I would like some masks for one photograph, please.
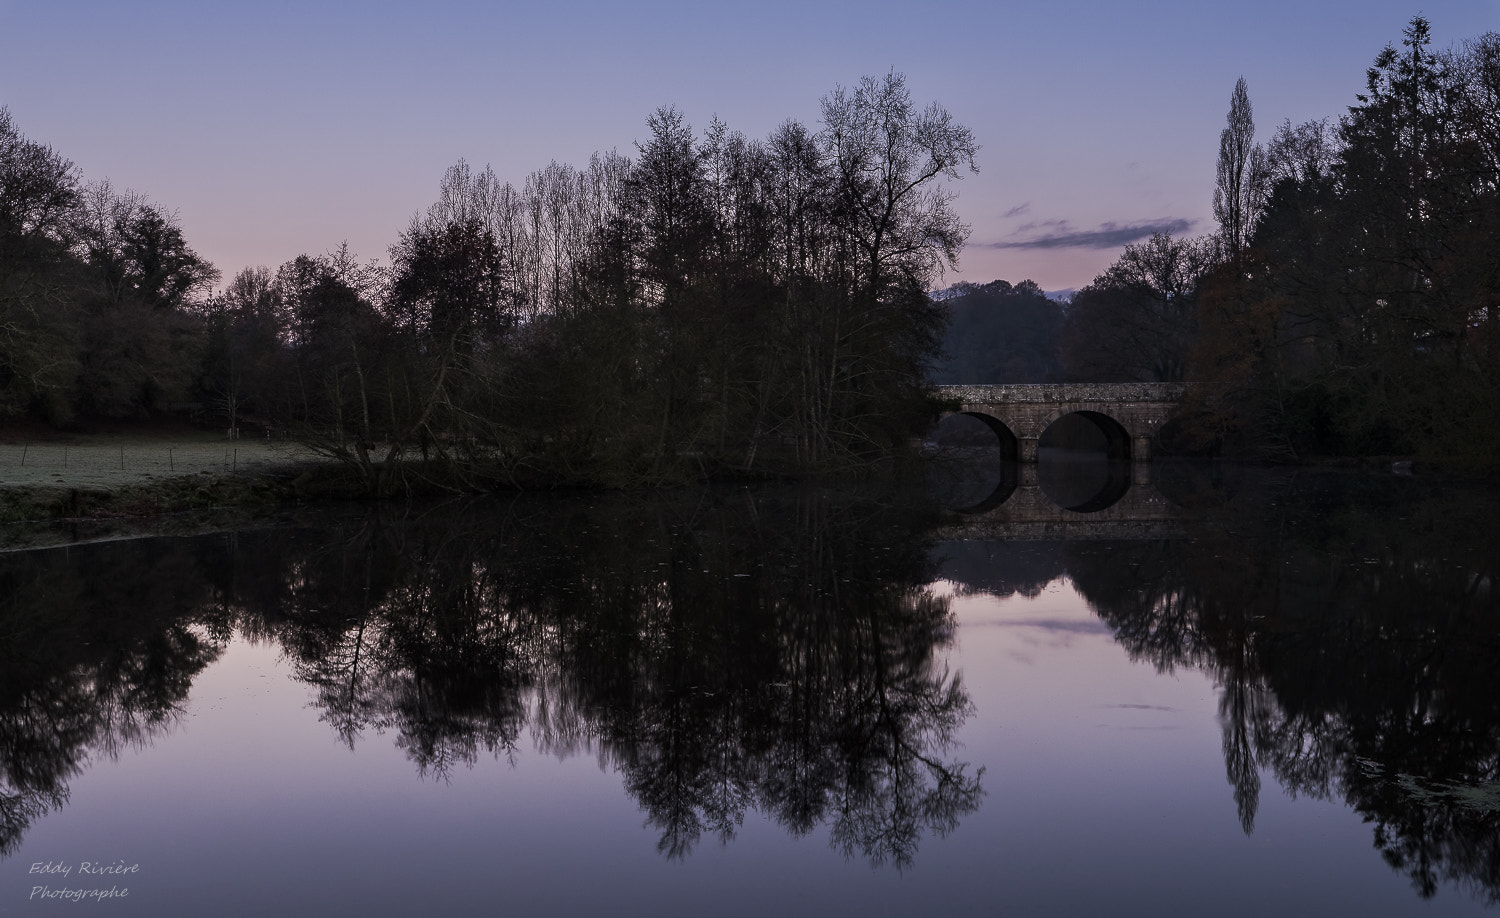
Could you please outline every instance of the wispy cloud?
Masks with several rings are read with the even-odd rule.
[[[1024,215],[1030,211],[1030,201],[1011,208],[1004,213],[1002,218],[1011,218]]]
[[[1105,624],[1097,620],[1082,621],[1035,618],[969,622],[965,624],[972,625],[1008,628],[1035,628],[1058,633],[1079,634],[1111,634],[1111,629]]]
[[[1126,709],[1149,710],[1168,712],[1177,712],[1177,708],[1167,706],[1147,704],[1107,704],[1102,706],[1108,708]]]
[[[979,248],[1004,249],[1044,249],[1067,248],[1108,249],[1130,244],[1158,233],[1183,234],[1192,229],[1196,221],[1185,219],[1172,219],[1163,221],[1123,224],[1107,222],[1092,230],[1076,230],[1066,221],[1058,220],[1027,224],[1017,230],[1017,234],[1031,234],[1018,239],[978,244]]]

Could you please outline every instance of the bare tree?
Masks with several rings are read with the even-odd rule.
[[[0,236],[44,236],[58,241],[69,236],[69,217],[78,200],[78,173],[73,163],[43,144],[27,139],[15,127],[8,109],[0,105]]]
[[[823,271],[823,305],[817,307],[821,352],[804,355],[799,362],[804,379],[801,427],[809,447],[805,458],[817,464],[832,458],[827,448],[838,442],[841,451],[883,450],[891,444],[880,441],[914,421],[910,412],[920,412],[927,366],[940,350],[943,317],[924,293],[946,266],[954,266],[969,230],[950,206],[956,195],[942,181],[962,178],[962,171],[977,172],[975,157],[979,148],[972,134],[936,102],[918,110],[901,74],[892,71],[883,77],[864,77],[853,91],[840,86],[822,100],[823,130],[819,139],[832,184],[833,258]]]
[[[851,238],[865,260],[864,281],[871,292],[879,291],[885,278],[893,273],[924,282],[945,265],[954,265],[969,229],[949,207],[956,195],[938,183],[942,178],[960,179],[962,167],[977,174],[975,159],[979,146],[971,133],[935,102],[918,112],[902,74],[893,71],[882,78],[864,77],[853,91],[839,87],[822,100],[825,144],[836,172]]]

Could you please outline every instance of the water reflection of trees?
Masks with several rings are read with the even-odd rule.
[[[1374,843],[1391,867],[1408,875],[1419,895],[1431,897],[1443,881],[1467,888],[1489,903],[1500,901],[1500,597],[1494,587],[1500,544],[1492,494],[1447,490],[1399,479],[1311,478],[1305,475],[1244,496],[1195,525],[1193,540],[1053,545],[1066,574],[1132,655],[1165,671],[1180,666],[1202,668],[1219,681],[1226,770],[1244,829],[1253,830],[1263,769],[1294,795],[1342,800],[1374,825]]]
[[[955,734],[973,708],[959,678],[939,663],[954,626],[946,603],[925,589],[932,575],[922,519],[883,504],[738,492],[679,500],[491,501],[408,514],[385,507],[322,531],[297,530],[92,548],[101,559],[120,551],[159,554],[158,564],[118,560],[107,581],[56,558],[16,556],[0,566],[7,583],[33,582],[2,607],[8,623],[39,619],[52,655],[33,641],[5,645],[23,665],[5,670],[0,729],[9,784],[4,815],[12,846],[31,819],[66,799],[66,782],[95,754],[144,737],[168,722],[192,680],[233,630],[278,643],[315,693],[320,715],[348,745],[387,731],[422,774],[440,778],[485,756],[509,756],[528,732],[542,750],[559,755],[592,754],[613,766],[658,831],[664,854],[683,857],[704,834],[731,839],[751,809],[799,835],[827,825],[835,847],[878,863],[910,864],[924,832],[945,833],[980,803],[980,776],[951,757]],[[120,590],[140,594],[141,616],[114,621]],[[60,711],[73,703],[76,729],[36,721],[35,710]],[[107,628],[120,629],[106,652],[98,644]]]
[[[178,610],[202,604],[207,598],[206,583],[194,574],[193,560],[169,544],[142,541],[112,546],[110,552],[82,551],[76,560],[65,549],[6,556],[0,567],[0,858],[14,852],[29,825],[68,800],[68,782],[92,762],[144,744],[169,727],[185,700],[193,677],[217,657],[218,647],[191,626]],[[82,579],[77,562],[87,563],[91,576]]]
[[[950,610],[924,588],[932,574],[919,527],[906,514],[867,504],[795,499],[750,499],[740,492],[734,498],[680,503],[603,502],[555,519],[555,504],[520,503],[496,519],[489,503],[464,514],[367,530],[308,569],[277,636],[294,656],[299,677],[317,686],[324,714],[349,743],[367,730],[390,730],[421,770],[439,775],[482,754],[508,754],[528,728],[543,751],[560,755],[591,753],[614,766],[661,834],[660,849],[681,857],[706,833],[728,840],[751,809],[761,810],[798,835],[826,823],[841,850],[901,866],[910,863],[922,831],[945,832],[979,803],[979,777],[944,757],[972,706],[960,680],[935,662],[952,635]],[[318,598],[329,596],[370,596],[354,615]]]

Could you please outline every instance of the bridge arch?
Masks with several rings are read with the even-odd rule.
[[[1016,433],[1001,419],[993,415],[979,411],[961,411],[955,413],[977,419],[993,432],[997,438],[1003,461],[1013,463],[1020,461],[1020,441]]]
[[[1148,460],[1150,455],[1136,456],[1131,445],[1137,438],[1117,419],[1106,410],[1089,409],[1070,406],[1053,411],[1041,421],[1038,442],[1042,441],[1058,422],[1067,417],[1080,417],[1087,421],[1104,436],[1106,457],[1112,461]]]

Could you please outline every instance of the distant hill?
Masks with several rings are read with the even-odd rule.
[[[1048,296],[1032,281],[1026,280],[1014,285],[1002,279],[983,284],[962,282],[933,295],[949,311],[951,322],[944,340],[944,356],[932,369],[937,384],[985,384],[1054,382],[1063,380],[1058,343],[1064,317],[1064,305]]]

